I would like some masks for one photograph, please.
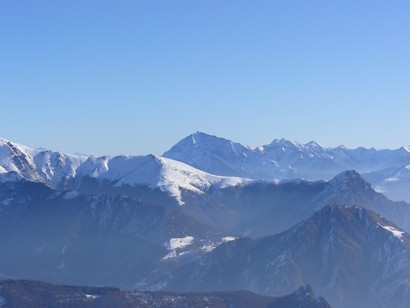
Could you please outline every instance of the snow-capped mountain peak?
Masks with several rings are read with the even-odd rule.
[[[76,175],[74,174],[79,165],[87,159],[83,156],[69,155],[58,152],[48,151],[50,150],[32,149],[27,147],[4,139],[0,139],[0,166],[7,171],[14,171],[20,174],[28,180],[43,182],[53,187],[57,185],[63,178]]]
[[[303,147],[303,145],[302,144],[298,142],[292,141],[282,138],[280,139],[275,139],[266,147],[281,147],[288,148],[299,149]]]
[[[35,180],[40,180],[40,176],[38,174],[32,157],[35,152],[27,147],[14,143],[5,139],[0,139],[0,164],[5,170],[10,171],[14,171],[19,173],[25,177]]]
[[[344,170],[353,169],[365,175],[367,180],[373,185],[379,187],[387,196],[396,200],[410,199],[407,193],[408,189],[402,182],[386,185],[383,181],[391,176],[394,171],[410,164],[410,146],[392,150],[359,147],[355,149],[350,149],[344,146],[339,146],[335,148],[327,148],[314,141],[303,144],[283,139],[275,139],[269,145],[259,146],[254,149],[225,139],[198,132],[183,139],[162,156],[177,160],[209,173],[224,176],[236,176],[257,179],[288,179],[303,178],[309,180],[329,180]]]
[[[322,146],[317,142],[313,140],[303,145],[307,148],[314,149],[323,149],[323,146]]]
[[[258,173],[265,172],[269,173],[271,168],[274,168],[274,163],[268,159],[264,159],[262,153],[247,146],[222,138],[198,132],[183,139],[176,144],[168,151],[163,154],[164,157],[183,162],[196,168],[212,174],[227,176],[250,177],[253,172]],[[257,162],[257,164],[249,164],[248,161]],[[258,166],[262,162],[262,166]]]

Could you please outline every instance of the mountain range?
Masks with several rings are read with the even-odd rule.
[[[343,171],[353,169],[360,173],[379,191],[394,200],[410,200],[409,188],[410,184],[410,146],[404,146],[395,150],[384,149],[380,150],[373,148],[368,149],[361,147],[352,150],[342,146],[334,148],[326,148],[314,141],[304,144],[283,139],[276,139],[269,144],[253,148],[218,137],[198,132],[183,139],[166,152],[162,156],[186,163],[196,168],[213,174],[227,176],[236,176],[257,179],[290,179],[303,178],[309,180],[328,180]]]
[[[405,194],[410,152],[406,146],[397,150],[349,149],[342,147],[327,149],[314,142],[303,144],[277,139],[269,145],[254,149],[220,138],[197,132],[183,139],[163,155],[100,157],[66,154],[45,150],[36,150],[2,139],[0,145],[0,279],[20,278],[46,281],[61,284],[107,286],[153,291],[202,292],[250,290],[270,297],[285,296],[308,284],[334,307],[404,307],[408,300],[409,262],[410,203],[389,200],[383,193]],[[155,305],[161,307],[162,295],[156,295]],[[204,299],[195,295],[195,301]]]
[[[58,152],[31,149],[4,139],[0,139],[0,172],[15,171],[29,179],[41,181],[53,187],[63,188],[73,184],[73,178],[77,181],[89,177],[104,181],[117,181],[116,186],[146,184],[178,195],[178,186],[191,190],[196,190],[215,182],[232,184],[240,182],[244,179],[286,180],[295,179],[318,180],[328,180],[346,170],[356,170],[377,190],[393,200],[410,200],[410,146],[404,146],[395,150],[381,150],[361,148],[351,149],[341,146],[334,148],[325,148],[314,141],[304,144],[283,139],[275,140],[268,145],[251,148],[229,140],[199,132],[197,132],[183,139],[160,157],[151,155],[145,156],[135,156],[99,157],[80,155],[69,155]],[[195,177],[187,183],[183,180],[191,175]]]

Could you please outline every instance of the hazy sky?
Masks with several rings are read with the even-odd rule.
[[[276,137],[305,142],[313,139],[326,146],[346,145],[353,148],[359,145],[392,148],[410,144],[410,1],[345,0],[341,1],[289,0],[250,1],[231,0],[203,1],[73,0],[58,1],[26,0],[0,0],[0,136],[33,147],[43,147],[72,153],[76,151],[93,154],[160,154],[186,135],[196,131],[203,131],[253,146],[269,143]]]

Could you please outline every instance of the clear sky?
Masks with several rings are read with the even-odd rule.
[[[95,0],[2,0],[0,7],[0,136],[32,147],[44,147],[71,153],[80,152],[95,154],[160,154],[186,135],[196,131],[202,131],[253,146],[269,143],[275,138],[285,138],[302,142],[315,140],[325,146],[368,146],[393,148],[410,144],[410,1],[345,0],[341,1],[289,0],[250,1],[234,0],[181,1]]]

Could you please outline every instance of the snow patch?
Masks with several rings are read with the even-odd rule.
[[[223,243],[224,243],[236,240],[236,238],[234,237],[228,236],[221,239],[223,240],[216,243],[210,243],[209,245],[205,245],[201,247],[201,250],[205,252],[210,252],[214,250],[217,247]]]
[[[85,295],[87,299],[94,300],[99,298],[101,296],[97,295],[85,294],[87,295]]]
[[[201,250],[206,252],[210,252],[214,250],[217,246],[217,244],[211,244],[209,245],[205,245],[201,247]]]
[[[398,230],[393,227],[389,226],[384,226],[380,224],[377,225],[381,226],[384,229],[389,231],[396,237],[400,239],[404,236],[402,235],[406,232],[400,231]]]
[[[169,249],[174,250],[179,248],[180,249],[185,248],[185,247],[190,245],[193,243],[194,237],[190,236],[187,236],[183,238],[171,238],[169,242]]]
[[[162,260],[172,259],[183,255],[189,253],[187,252],[182,252],[176,251],[183,249],[188,246],[192,245],[193,241],[194,241],[194,237],[190,236],[185,236],[187,237],[179,238],[171,238],[169,242],[165,243],[167,247],[170,251]]]

